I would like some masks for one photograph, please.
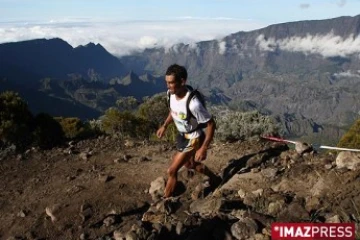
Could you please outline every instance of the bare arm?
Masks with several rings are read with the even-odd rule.
[[[205,138],[205,139],[202,145],[197,151],[195,155],[195,160],[197,161],[201,161],[206,159],[207,154],[206,154],[211,142],[213,139],[216,127],[216,124],[213,118],[211,118],[207,123]]]
[[[205,138],[204,143],[203,141],[202,147],[207,149],[208,148],[210,144],[213,139],[216,127],[216,124],[213,118],[207,122],[207,124]]]
[[[167,127],[172,121],[173,123],[173,119],[171,113],[170,111],[164,123],[157,131],[157,133],[156,133],[158,138],[162,138],[164,135]]]
[[[168,125],[173,122],[173,119],[170,111],[163,125],[162,126],[166,128],[167,128]]]

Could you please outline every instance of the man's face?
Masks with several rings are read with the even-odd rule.
[[[183,79],[181,82],[176,81],[175,76],[171,75],[166,75],[165,78],[165,82],[166,80],[167,87],[171,95],[172,94],[176,94],[176,93],[183,85],[183,81],[184,83]]]

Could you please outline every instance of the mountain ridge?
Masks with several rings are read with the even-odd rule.
[[[77,64],[77,71],[68,71],[69,67],[64,62],[62,78],[56,74],[23,72],[32,79],[48,77],[56,79],[75,79],[82,78],[90,82],[103,82],[116,90],[114,97],[132,94],[138,98],[166,90],[162,78],[169,64],[177,63],[187,67],[189,74],[188,83],[208,94],[209,100],[240,110],[258,110],[263,113],[271,115],[280,121],[289,136],[309,136],[323,133],[328,137],[338,138],[342,131],[358,117],[360,102],[357,98],[360,76],[358,69],[360,60],[357,56],[360,48],[355,44],[360,31],[360,15],[352,17],[346,16],[332,19],[303,21],[275,24],[259,29],[247,32],[241,31],[228,35],[223,38],[200,42],[191,45],[182,43],[174,45],[168,49],[160,47],[146,49],[140,52],[118,58],[113,57],[99,44],[91,43],[71,49],[83,56],[82,64]],[[18,66],[13,66],[3,59],[0,64],[9,70],[12,66],[15,70],[7,72],[0,68],[0,78],[19,79]],[[153,80],[145,81],[147,73]],[[41,64],[33,69],[45,69]],[[0,54],[5,45],[0,44]],[[64,43],[64,49],[70,48]],[[104,66],[104,62],[113,62]],[[98,91],[92,88],[87,91]],[[77,99],[80,103],[85,100]],[[63,41],[58,39],[53,41]]]
[[[65,41],[59,38],[51,39],[39,39],[10,43],[0,44],[0,53],[3,57],[0,64],[6,64],[23,69],[43,77],[67,78],[68,74],[77,73],[82,75],[82,77],[91,81],[102,80],[112,77],[125,74],[126,72],[117,58],[113,56],[104,48],[99,44],[89,44],[85,46],[79,46],[74,48]],[[0,75],[9,75],[5,69],[1,68]],[[98,75],[99,79],[94,79],[93,75]]]
[[[298,125],[301,131],[295,132],[287,126],[287,132],[295,136],[317,134],[309,122],[314,122],[318,125],[323,127],[324,131],[334,132],[328,126],[341,127],[349,125],[357,118],[357,112],[360,106],[356,97],[359,90],[358,83],[360,76],[357,71],[360,62],[357,56],[360,50],[355,41],[359,34],[360,24],[360,15],[353,17],[345,17],[323,20],[314,20],[277,24],[248,32],[238,32],[217,40],[199,42],[194,45],[178,44],[167,50],[163,48],[148,49],[136,56],[122,57],[127,68],[136,69],[137,72],[153,70],[155,75],[164,72],[169,64],[176,62],[187,67],[189,71],[189,82],[205,91],[216,88],[221,90],[231,99],[227,104],[234,105],[242,105],[241,102],[250,102],[255,103],[255,108],[263,112],[285,120],[285,113],[295,116],[291,122],[281,122],[285,126]]]

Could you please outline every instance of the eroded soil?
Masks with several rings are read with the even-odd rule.
[[[166,177],[166,171],[174,150],[171,144],[122,141],[104,137],[75,143],[73,147],[66,147],[43,151],[34,149],[21,156],[10,156],[0,161],[0,239],[7,239],[11,237],[19,239],[89,239],[100,239],[106,235],[112,240],[114,230],[129,231],[134,223],[139,222],[153,200],[148,192],[151,182],[160,176]],[[294,150],[287,150],[264,159],[261,152],[275,144],[261,140],[252,142],[240,142],[225,144],[214,144],[208,153],[208,158],[205,162],[215,173],[224,177],[223,190],[243,189],[244,193],[264,189],[262,197],[255,197],[253,201],[261,201],[252,208],[267,215],[267,203],[276,191],[289,195],[291,199],[299,199],[307,212],[303,221],[324,221],[328,214],[337,214],[342,221],[358,222],[360,217],[360,189],[359,185],[360,171],[347,171],[328,166],[334,162],[335,155],[324,153],[302,157],[294,157]],[[263,175],[255,175],[269,168],[276,168],[276,176],[272,176],[270,180]],[[46,212],[46,208],[53,209],[56,220],[52,219]],[[287,221],[285,213],[278,213],[278,220]],[[239,198],[236,190],[232,198]],[[234,180],[235,174],[240,179]],[[110,219],[109,225],[105,219]],[[234,187],[231,182],[236,182]]]

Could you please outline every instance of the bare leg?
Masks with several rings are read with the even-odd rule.
[[[185,167],[192,169],[195,169],[196,171],[209,177],[211,187],[212,186],[217,187],[216,185],[220,184],[221,178],[218,176],[207,167],[207,166],[200,162],[194,161],[194,156],[192,156],[189,160],[189,161],[185,163]]]
[[[193,151],[185,152],[178,152],[174,155],[172,163],[169,168],[168,171],[168,178],[165,189],[164,193],[164,197],[171,197],[175,189],[176,184],[177,180],[177,173],[180,168],[187,162],[188,162],[190,158],[194,158],[195,150],[191,150]]]

